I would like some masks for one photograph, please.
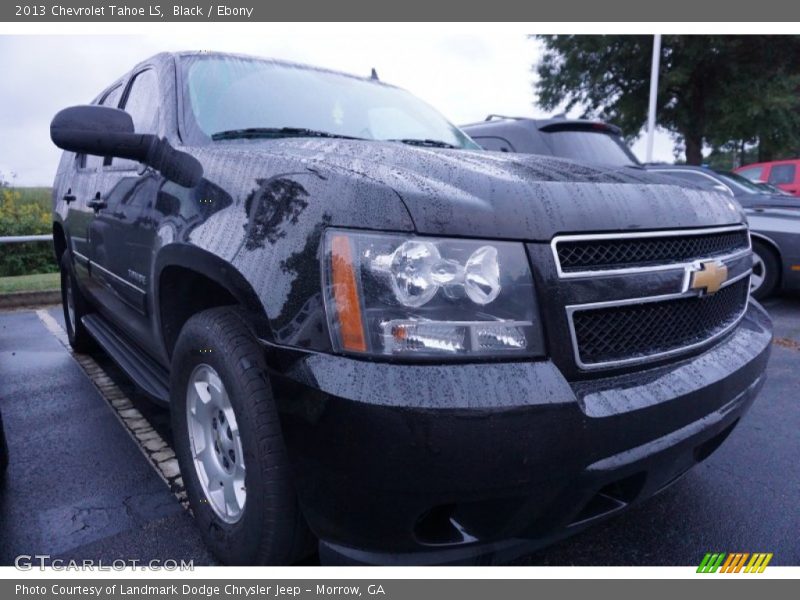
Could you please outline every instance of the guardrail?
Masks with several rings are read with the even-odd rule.
[[[24,243],[42,241],[52,241],[52,234],[41,234],[43,235],[4,236],[0,236],[0,245],[5,244]]]

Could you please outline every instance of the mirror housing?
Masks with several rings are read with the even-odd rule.
[[[182,186],[191,188],[199,184],[203,175],[203,168],[199,161],[191,155],[174,149],[166,140],[153,135],[135,133],[132,119],[129,114],[119,109],[95,105],[85,105],[66,108],[57,113],[50,124],[50,136],[55,145],[64,150],[84,154],[103,156],[110,156],[135,160],[156,169],[166,178]]]

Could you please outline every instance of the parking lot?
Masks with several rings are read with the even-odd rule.
[[[0,493],[0,565],[14,564],[15,556],[41,554],[70,559],[193,560],[195,565],[214,564],[182,503],[179,482],[153,466],[156,461],[113,406],[106,393],[108,380],[127,397],[152,429],[169,445],[170,437],[167,412],[145,400],[101,351],[91,355],[91,369],[71,355],[58,334],[58,324],[64,325],[60,307],[0,313],[0,403],[11,453],[11,463],[4,489]],[[800,357],[800,296],[786,296],[765,302],[775,322],[775,341],[766,385],[751,411],[718,452],[667,491],[619,517],[516,562],[537,565],[697,565],[706,551],[774,552],[774,565],[800,565],[800,462],[800,404],[798,400]]]

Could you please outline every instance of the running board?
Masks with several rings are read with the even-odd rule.
[[[144,392],[154,400],[163,404],[169,404],[169,375],[166,369],[151,359],[142,351],[136,348],[124,335],[119,332],[106,320],[96,313],[82,317],[82,322],[91,335],[135,384]]]

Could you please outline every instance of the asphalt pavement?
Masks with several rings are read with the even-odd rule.
[[[95,386],[57,338],[48,331],[34,311],[0,312],[0,401],[11,460],[4,487],[0,492],[0,565],[12,565],[18,555],[49,555],[55,559],[103,559],[107,564],[116,559],[155,560],[194,560],[196,565],[213,563],[191,518],[152,467]],[[51,311],[63,321],[59,308]]]
[[[34,310],[0,312],[0,400],[12,461],[4,488],[0,490],[0,565],[11,565],[18,555],[48,554],[54,558],[77,559],[192,560],[195,565],[215,564],[202,542],[192,519],[118,419],[116,413],[62,343],[45,326]],[[522,565],[697,565],[706,552],[773,552],[772,565],[800,565],[800,401],[800,295],[772,299],[764,303],[775,322],[775,341],[766,384],[753,407],[718,451],[665,492],[622,515],[515,562]],[[170,436],[168,411],[149,403],[100,350],[91,356],[169,444]],[[50,307],[47,312],[64,325],[60,307]]]

